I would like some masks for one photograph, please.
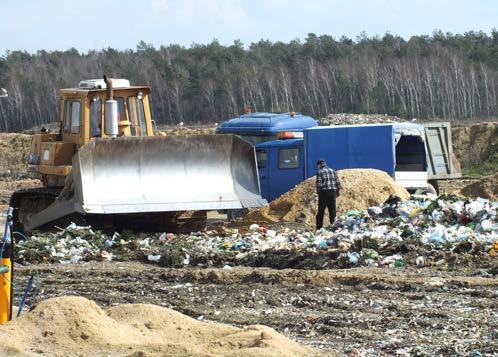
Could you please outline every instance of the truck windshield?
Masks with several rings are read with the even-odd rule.
[[[241,137],[247,141],[248,141],[254,145],[265,142],[274,140],[278,139],[276,135],[240,135]]]

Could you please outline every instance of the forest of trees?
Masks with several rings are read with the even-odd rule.
[[[310,33],[304,41],[295,40],[289,43],[261,41],[246,47],[239,41],[230,46],[222,46],[216,41],[206,45],[194,44],[188,48],[175,45],[157,48],[143,42],[139,43],[136,50],[119,51],[111,48],[81,54],[75,48],[65,51],[39,51],[35,54],[19,51],[6,52],[0,59],[0,86],[8,89],[9,97],[0,99],[0,131],[17,131],[57,120],[58,88],[75,87],[80,80],[101,77],[104,73],[113,77],[127,78],[134,84],[151,85],[154,117],[158,124],[175,124],[182,121],[188,124],[214,123],[240,115],[246,105],[257,111],[299,111],[319,118],[329,113],[345,112],[362,113],[384,113],[410,118],[441,118],[447,120],[498,116],[498,32],[495,28],[490,34],[482,32],[469,32],[462,35],[436,31],[430,36],[414,36],[408,40],[389,34],[379,37],[368,37],[365,33],[354,40],[344,37],[337,39],[327,35],[319,36]]]

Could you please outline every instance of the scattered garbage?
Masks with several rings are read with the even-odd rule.
[[[323,267],[382,266],[398,268],[408,264],[419,267],[446,264],[445,258],[435,252],[496,255],[498,236],[498,203],[480,198],[470,201],[454,196],[415,196],[405,201],[397,200],[391,196],[384,204],[364,210],[355,210],[344,213],[334,224],[316,232],[301,226],[271,228],[256,224],[236,229],[222,226],[210,231],[176,235],[170,233],[154,235],[134,234],[126,232],[109,237],[88,227],[80,227],[72,224],[59,233],[38,233],[27,240],[21,240],[16,246],[16,255],[18,262],[40,263],[45,262],[75,263],[91,260],[141,260],[172,267],[197,266],[218,266],[227,269],[239,265],[279,267],[290,267],[300,261],[305,262],[299,267],[318,268]]]
[[[401,122],[407,121],[396,116],[390,116],[386,114],[364,114],[342,113],[337,113],[333,114],[329,114],[325,117],[319,120],[319,124],[323,126],[334,125],[343,125],[366,124],[394,123]]]

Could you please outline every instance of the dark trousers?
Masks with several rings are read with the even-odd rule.
[[[328,209],[330,220],[330,225],[335,221],[336,211],[336,194],[335,190],[323,190],[318,193],[318,211],[316,217],[316,228],[320,230],[323,226],[323,220],[324,216],[325,208],[329,208]]]

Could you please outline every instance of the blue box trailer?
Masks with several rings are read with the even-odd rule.
[[[304,131],[305,155],[305,178],[316,175],[316,163],[318,159],[324,159],[329,166],[337,170],[351,168],[371,168],[383,171],[394,177],[395,169],[395,137],[394,130],[392,125],[344,125],[346,126],[328,127],[315,127]]]
[[[318,159],[325,159],[329,166],[337,170],[355,168],[371,168],[384,171],[405,187],[414,190],[427,188],[427,173],[426,152],[424,140],[424,129],[420,125],[410,124],[380,124],[376,125],[353,125],[322,127],[316,127],[304,129],[304,137],[300,139],[277,140],[265,142],[255,146],[257,157],[261,191],[263,197],[270,201],[278,197],[306,179],[316,174],[316,163]]]

